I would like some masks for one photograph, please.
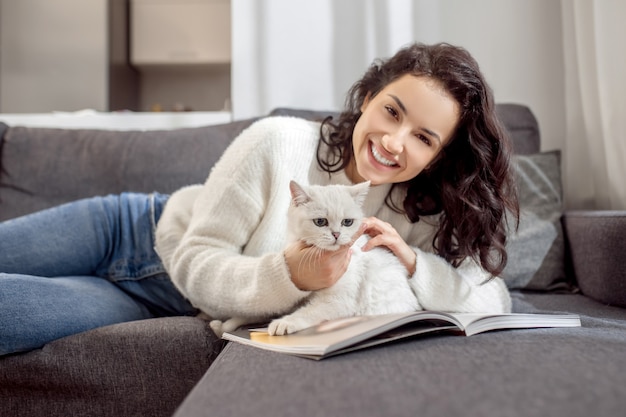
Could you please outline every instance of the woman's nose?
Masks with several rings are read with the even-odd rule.
[[[389,133],[385,134],[382,139],[381,142],[382,145],[386,150],[394,155],[398,155],[402,153],[404,146],[404,140],[405,140],[403,132],[397,131],[398,132]]]

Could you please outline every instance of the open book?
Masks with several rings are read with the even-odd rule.
[[[224,339],[268,350],[314,359],[320,359],[413,336],[437,332],[446,332],[454,334],[469,336],[479,333],[495,330],[558,327],[581,327],[580,319],[578,315],[562,314],[485,314],[451,313],[432,311],[419,311],[417,312],[371,316],[360,316],[331,320],[298,332],[282,336],[270,336],[265,329],[240,329],[222,334]]]

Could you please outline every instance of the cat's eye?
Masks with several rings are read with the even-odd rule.
[[[313,219],[313,223],[317,226],[320,227],[324,227],[328,225],[328,220],[324,218],[315,218],[317,219]]]
[[[354,219],[343,219],[341,224],[343,225],[341,226],[349,227],[353,225],[354,221]]]

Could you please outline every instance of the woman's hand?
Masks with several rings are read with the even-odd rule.
[[[284,252],[284,256],[290,273],[292,282],[300,289],[304,291],[313,291],[329,287],[333,285],[343,276],[347,269],[352,255],[351,247],[356,240],[363,234],[365,228],[363,225],[353,237],[351,242],[334,251],[329,251],[308,245],[301,241],[295,242],[287,247]]]
[[[415,272],[416,259],[416,255],[413,249],[408,245],[391,224],[382,221],[374,216],[364,219],[365,231],[371,238],[362,248],[363,251],[367,251],[379,246],[387,247],[401,262],[407,269],[409,276],[413,276]]]

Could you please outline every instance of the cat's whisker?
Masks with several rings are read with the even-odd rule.
[[[313,250],[306,253],[306,254],[301,260],[299,267],[299,270],[306,262],[306,265],[304,265],[306,269],[313,269],[315,266],[315,264],[319,259],[321,255],[323,250],[317,247],[313,247]]]

